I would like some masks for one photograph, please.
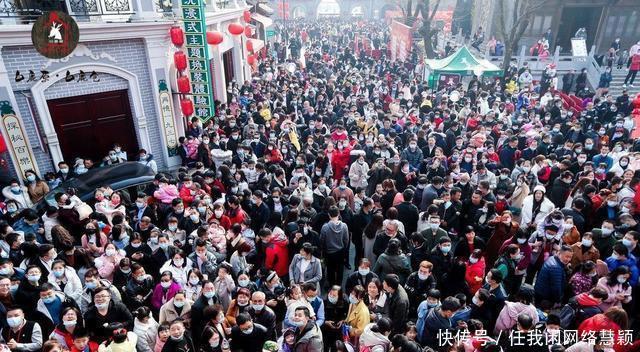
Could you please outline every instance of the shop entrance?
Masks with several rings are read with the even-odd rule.
[[[49,109],[58,138],[63,156],[66,161],[72,162],[75,157],[89,158],[97,162],[104,158],[115,143],[119,143],[129,156],[135,156],[139,148],[132,116],[127,89],[110,92],[56,99],[47,101]]]

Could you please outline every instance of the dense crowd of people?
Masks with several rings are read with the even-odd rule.
[[[467,351],[632,351],[638,348],[640,224],[640,146],[630,137],[635,127],[632,116],[640,111],[640,96],[571,97],[559,90],[552,67],[537,81],[526,67],[511,67],[503,79],[474,78],[468,83],[435,88],[427,86],[415,64],[373,58],[367,50],[352,50],[353,33],[370,37],[375,49],[384,48],[389,33],[378,34],[385,24],[334,20],[290,23],[287,30],[297,43],[283,42],[260,62],[252,80],[228,85],[228,104],[217,104],[216,116],[205,124],[193,118],[178,150],[184,164],[176,174],[158,173],[152,184],[133,191],[99,187],[90,201],[83,202],[72,189],[57,189],[53,205],[40,214],[30,207],[61,182],[95,168],[131,160],[156,168],[147,151],[123,151],[117,145],[99,165],[87,160],[60,164],[58,173],[41,176],[27,171],[24,183],[13,180],[3,191],[5,200],[0,229],[0,342],[10,351],[116,351],[163,352],[186,351]]]

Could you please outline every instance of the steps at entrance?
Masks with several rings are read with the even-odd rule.
[[[626,68],[618,69],[614,67],[612,73],[613,78],[610,85],[608,93],[616,97],[622,94],[624,80],[628,72]],[[640,73],[636,77],[634,84],[634,88],[627,85],[627,90],[630,96],[635,97],[640,91]]]

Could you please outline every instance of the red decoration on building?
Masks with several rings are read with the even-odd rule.
[[[190,89],[190,82],[189,78],[185,76],[182,76],[177,79],[177,83],[178,91],[183,94],[189,93]]]
[[[244,22],[249,23],[251,20],[251,12],[247,10],[246,9],[243,13],[243,16]]]
[[[233,35],[239,35],[243,33],[244,29],[242,25],[238,23],[230,23],[228,27],[228,31]]]
[[[170,32],[171,41],[175,46],[180,47],[184,44],[184,33],[182,28],[180,27],[174,26],[176,27],[171,27]]]
[[[253,52],[254,50],[253,42],[250,40],[249,39],[246,43],[246,47],[248,51]]]
[[[174,62],[176,69],[180,71],[184,71],[187,67],[187,58],[183,51],[176,51],[174,54]]]
[[[253,65],[255,63],[255,59],[256,60],[254,55],[249,55],[247,58],[247,62],[251,65]]]
[[[217,31],[213,31],[211,32],[207,32],[206,35],[207,43],[211,45],[217,45],[223,42],[224,38],[223,34]]]
[[[180,102],[181,110],[184,116],[191,116],[194,112],[194,108],[192,100],[187,98],[184,98],[180,100]]]
[[[244,32],[245,36],[250,37],[252,34],[252,30],[251,26],[247,25],[244,29]]]

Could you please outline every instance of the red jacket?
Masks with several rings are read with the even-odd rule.
[[[266,247],[265,252],[265,268],[275,271],[279,277],[285,277],[288,273],[289,254],[288,251],[288,240],[284,234],[278,235],[274,234],[274,237]]]
[[[630,70],[635,71],[636,71],[640,70],[640,54],[634,54],[632,58],[630,68]]]
[[[226,210],[226,215],[229,219],[230,220],[230,224],[233,225],[238,223],[240,224],[244,221],[245,217],[245,212],[239,207],[234,211],[230,209]]]
[[[186,207],[190,206],[195,196],[191,195],[191,190],[186,187],[182,186],[179,191],[179,195],[180,197],[183,201]]]
[[[619,333],[621,329],[618,325],[603,314],[597,314],[581,323],[578,328],[578,337],[587,336],[588,332],[596,332],[604,330],[611,330],[613,333],[613,340],[615,343],[614,349],[618,350],[618,348],[622,346],[618,342]]]
[[[340,180],[344,174],[345,168],[349,165],[351,146],[345,146],[341,151],[336,148],[333,152],[332,156],[331,161],[333,167],[334,177],[335,180]]]
[[[479,290],[482,286],[484,282],[483,281],[485,274],[485,267],[486,267],[484,258],[482,258],[473,264],[467,262],[467,266],[465,275],[465,279],[469,286],[470,291],[472,294]],[[476,281],[475,277],[480,277],[481,279],[480,281]]]

